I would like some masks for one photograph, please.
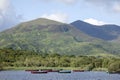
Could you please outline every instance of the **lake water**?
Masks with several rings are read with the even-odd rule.
[[[0,74],[0,80],[120,80],[120,74],[109,74],[105,72],[89,71],[91,72],[79,72],[65,73],[61,73],[53,72],[45,74],[31,74],[30,72],[20,71],[1,71]]]

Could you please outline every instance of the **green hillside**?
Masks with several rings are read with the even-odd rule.
[[[113,42],[117,42],[118,43],[120,39],[119,40],[120,36],[120,26],[116,25],[108,24],[100,26],[90,24],[83,21],[78,20],[71,23],[71,25],[72,25],[86,34],[90,36],[94,37],[107,41]]]
[[[17,50],[27,50],[36,52],[49,53],[69,54],[82,55],[108,55],[119,54],[120,52],[119,48],[112,44],[108,42],[106,42],[100,39],[93,37],[89,36],[78,29],[71,25],[54,21],[46,19],[41,18],[31,21],[22,23],[15,27],[8,30],[4,31],[0,33],[0,48],[11,48]]]

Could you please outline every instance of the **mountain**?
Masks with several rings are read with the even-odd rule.
[[[88,35],[93,37],[101,39],[107,41],[119,41],[120,39],[119,40],[120,36],[120,26],[114,25],[106,25],[98,26],[87,23],[79,20],[76,21],[71,23],[71,25],[75,26],[75,27],[83,32]]]
[[[79,29],[69,24],[57,22],[57,21],[50,20],[42,18],[40,18],[38,19],[22,23],[10,29],[6,30],[2,32],[0,32],[0,48],[11,48],[15,50],[25,50],[37,52],[48,53],[53,53],[66,54],[83,55],[118,55],[120,52],[119,47],[117,47],[111,43],[105,41],[101,39],[99,39],[99,37],[92,36],[87,33],[86,33],[81,29]]]

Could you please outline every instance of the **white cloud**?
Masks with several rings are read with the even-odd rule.
[[[0,31],[4,30],[11,27],[17,23],[19,22],[18,16],[16,16],[16,14],[12,5],[10,2],[10,0],[0,0]]]
[[[67,22],[68,18],[68,15],[67,15],[63,13],[55,13],[53,14],[49,14],[51,15],[45,14],[40,17],[45,18],[57,21],[62,22]]]
[[[78,0],[59,0],[57,1],[61,1],[65,3],[72,4],[70,3],[74,3]]]
[[[102,25],[107,24],[105,22],[96,20],[97,19],[90,18],[89,19],[85,19],[84,21],[91,24],[96,25]]]
[[[67,4],[72,4],[77,2],[79,0],[39,0],[42,1],[48,2],[55,1],[61,2]]]
[[[98,6],[102,7],[107,10],[109,10],[115,12],[120,12],[120,0],[85,0],[86,2],[94,5],[98,7]]]
[[[115,3],[113,6],[113,10],[116,12],[120,12],[120,1],[119,3]]]

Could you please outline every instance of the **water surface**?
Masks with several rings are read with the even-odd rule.
[[[1,71],[0,74],[0,80],[120,80],[120,74],[109,74],[105,72],[89,71],[91,72],[79,72],[65,73],[61,73],[53,72],[45,74],[31,74],[30,72],[22,71]]]

